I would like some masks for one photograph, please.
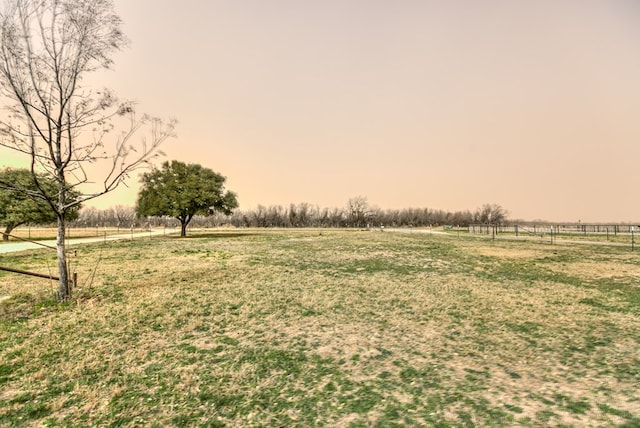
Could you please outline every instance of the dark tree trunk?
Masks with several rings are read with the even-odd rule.
[[[180,221],[181,225],[181,237],[186,237],[186,230],[188,225],[193,217],[193,214],[182,214],[182,215],[175,217]]]
[[[7,224],[5,230],[2,234],[2,238],[4,241],[8,241],[10,233],[17,227],[23,223],[14,224],[10,223],[11,224]]]

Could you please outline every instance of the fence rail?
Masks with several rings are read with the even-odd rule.
[[[476,234],[509,233],[517,234],[522,233],[550,233],[551,231],[555,234],[581,234],[585,235],[594,234],[608,234],[612,235],[638,233],[640,230],[640,225],[620,224],[529,224],[499,225],[473,224],[468,227],[469,233]]]
[[[140,233],[148,230],[148,228],[138,227],[133,228],[117,227],[68,227],[66,230],[66,239],[76,238],[106,236],[123,234],[128,233]],[[56,227],[35,227],[23,226],[17,228],[12,231],[11,235],[18,239],[55,239],[57,232]]]
[[[0,271],[4,271],[26,275],[42,278],[49,279],[57,281],[59,280],[59,278],[55,276],[26,271],[18,269],[7,267],[0,266]]]

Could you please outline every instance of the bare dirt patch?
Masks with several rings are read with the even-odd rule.
[[[494,258],[524,259],[535,259],[544,254],[544,252],[525,248],[513,247],[508,248],[502,247],[491,247],[483,246],[485,247],[476,248],[475,250],[478,254]]]

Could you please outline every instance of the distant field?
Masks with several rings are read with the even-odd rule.
[[[72,261],[84,286],[75,292],[78,299],[60,306],[51,298],[55,283],[0,272],[0,426],[326,426],[349,427],[372,426],[640,426],[640,252],[617,246],[478,239],[465,234],[446,236],[424,233],[307,230],[303,231],[202,232],[185,239],[167,237],[81,246]],[[45,272],[55,267],[55,254],[42,251],[0,256],[0,265]],[[88,283],[99,260],[94,280]]]

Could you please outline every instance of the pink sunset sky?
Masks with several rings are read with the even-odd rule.
[[[485,203],[498,203],[510,211],[510,218],[592,222],[640,222],[640,2],[633,0],[453,0],[449,1],[305,0],[116,0],[114,4],[132,44],[116,56],[114,69],[91,78],[93,83],[113,88],[121,98],[139,100],[139,110],[163,117],[178,119],[177,137],[164,143],[165,158],[201,164],[228,176],[228,188],[238,193],[241,208],[306,202],[323,207],[343,207],[350,197],[362,195],[379,208],[427,207],[452,211],[476,208]],[[138,186],[135,177],[126,187],[94,203],[99,206],[134,205]],[[20,156],[0,148],[0,165],[21,165]]]

